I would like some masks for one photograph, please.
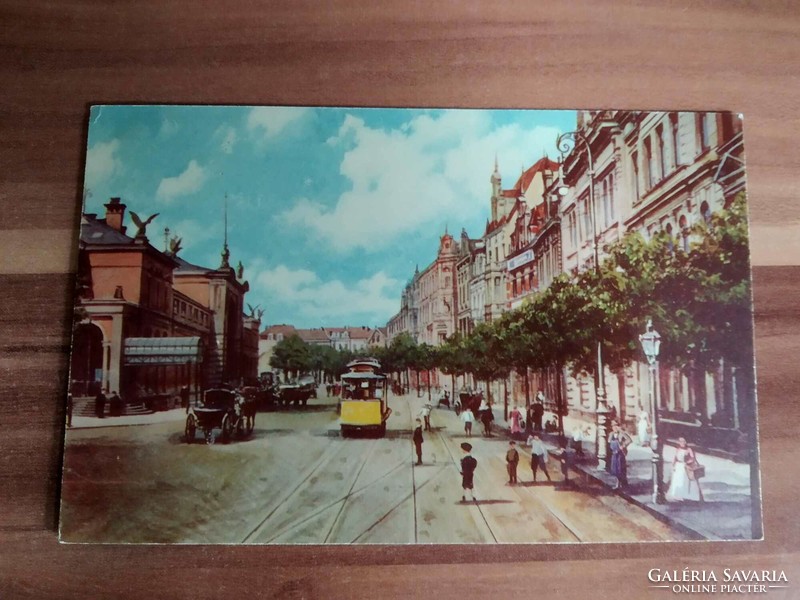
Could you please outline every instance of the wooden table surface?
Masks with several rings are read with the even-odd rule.
[[[222,597],[327,598],[481,598],[496,594],[503,598],[666,597],[668,590],[647,590],[648,569],[784,569],[790,587],[768,592],[772,598],[800,598],[800,538],[798,460],[800,322],[796,302],[800,270],[766,264],[800,265],[800,205],[796,199],[800,161],[800,11],[797,3],[772,1],[621,1],[382,3],[354,0],[276,2],[187,0],[48,1],[4,0],[0,2],[0,355],[0,598],[218,598]],[[626,545],[351,547],[68,546],[57,543],[57,507],[73,281],[88,104],[119,102],[562,108],[725,109],[744,113],[752,222],[765,542]]]

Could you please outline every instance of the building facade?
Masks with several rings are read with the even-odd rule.
[[[661,231],[668,233],[679,247],[689,251],[693,226],[729,204],[735,195],[744,189],[743,150],[740,118],[728,113],[708,113],[600,111],[578,113],[578,130],[591,148],[593,171],[589,166],[586,150],[581,144],[565,158],[563,172],[567,191],[561,200],[560,209],[563,269],[571,275],[594,266],[596,254],[602,262],[605,248],[629,232],[640,232],[646,239]],[[712,372],[699,373],[690,369],[660,369],[658,385],[660,409],[665,415],[665,426],[679,432],[688,424],[713,423],[716,428],[737,428],[736,374],[724,364]],[[608,403],[621,418],[628,418],[647,407],[649,373],[645,363],[635,363],[616,373],[605,370],[604,380]],[[597,407],[594,383],[585,377],[566,377],[568,403],[572,413],[591,414]],[[594,185],[594,206],[590,202],[589,185]]]
[[[244,330],[255,325],[245,324],[241,306],[249,284],[239,279],[225,262],[216,270],[201,268],[186,262],[173,253],[159,251],[148,242],[145,226],[141,226],[132,238],[124,225],[126,205],[114,197],[106,206],[105,219],[90,213],[82,214],[79,253],[78,285],[70,377],[73,396],[92,395],[101,390],[120,393],[126,401],[148,401],[153,398],[175,396],[185,387],[196,396],[203,388],[225,382],[238,383],[242,378],[255,376],[256,352],[252,337],[247,338]]]

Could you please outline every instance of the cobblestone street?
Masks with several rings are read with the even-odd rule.
[[[459,445],[466,438],[454,412],[435,408],[432,415],[433,432],[426,433],[422,466],[413,467],[412,422],[423,400],[410,395],[390,399],[394,410],[385,439],[343,439],[339,436],[333,399],[314,400],[305,410],[259,413],[252,438],[223,445],[185,444],[182,440],[183,422],[175,420],[136,426],[70,429],[64,475],[62,534],[64,541],[220,543],[503,543],[656,541],[685,539],[682,534],[599,485],[579,482],[564,488],[558,463],[551,459],[549,469],[553,482],[532,483],[527,450],[522,447],[518,486],[508,486],[505,461],[506,437],[481,438],[479,434],[470,438],[478,465],[475,477],[476,503],[460,503]]]

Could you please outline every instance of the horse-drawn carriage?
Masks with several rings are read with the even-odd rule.
[[[482,392],[476,392],[469,389],[462,389],[458,395],[458,399],[454,404],[454,408],[457,414],[468,408],[477,416],[478,410],[484,397]]]
[[[185,427],[185,439],[187,443],[194,443],[197,429],[202,430],[206,444],[213,444],[215,440],[213,433],[213,429],[221,429],[220,440],[224,443],[230,442],[234,435],[243,438],[252,434],[255,422],[256,406],[255,395],[224,389],[211,389],[205,391],[202,401],[198,405],[189,407]]]
[[[306,406],[309,398],[317,398],[317,387],[315,379],[309,376],[304,376],[295,381],[282,384],[278,386],[278,393],[277,398],[284,406],[295,405],[299,405]]]

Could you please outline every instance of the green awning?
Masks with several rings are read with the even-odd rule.
[[[152,365],[179,365],[202,362],[202,342],[199,336],[192,337],[169,337],[147,338],[137,337],[124,339],[124,362],[125,366]]]

